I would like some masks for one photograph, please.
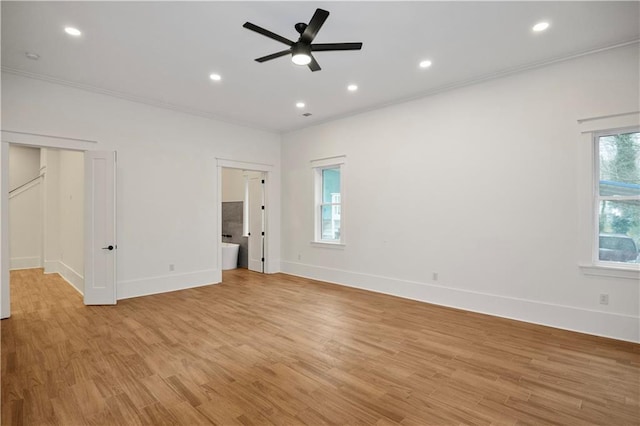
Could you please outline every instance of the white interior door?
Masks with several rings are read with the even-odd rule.
[[[95,152],[87,151],[85,155],[85,195],[86,199],[85,224],[85,248],[84,303],[88,305],[111,305],[116,303],[116,251],[117,247],[116,236],[116,152]]]
[[[248,202],[249,206],[249,219],[248,258],[248,269],[254,271],[264,273],[264,177],[263,173],[253,173],[248,176],[249,198]]]

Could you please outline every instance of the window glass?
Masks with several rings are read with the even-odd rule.
[[[598,197],[597,203],[598,213],[598,260],[609,262],[640,263],[638,249],[640,242],[640,132],[631,132],[604,136],[597,138],[599,178],[597,191]]]
[[[328,169],[322,169],[322,203],[330,203],[334,202],[336,193],[339,199],[340,190],[340,168],[332,168]],[[336,201],[339,203],[340,201]]]
[[[335,208],[340,206],[325,205],[321,205],[321,236],[322,240],[340,240],[340,216],[335,214]]]
[[[600,185],[599,192],[601,196],[630,195],[640,195],[640,133],[626,133],[609,136],[599,137],[599,153]]]

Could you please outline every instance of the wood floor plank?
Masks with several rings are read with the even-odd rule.
[[[640,425],[640,345],[452,309],[281,274],[265,275],[243,270],[224,271],[223,284],[119,301],[117,306],[83,306],[81,296],[56,274],[46,275],[40,269],[11,272],[12,317],[0,323],[1,425],[198,425],[423,425],[476,424],[480,425],[553,424]]]

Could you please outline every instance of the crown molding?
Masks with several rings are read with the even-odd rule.
[[[159,100],[67,80],[43,74],[35,73],[4,66],[0,68],[2,72],[52,83],[148,105],[238,126],[275,133],[282,135],[311,127],[377,110],[439,94],[449,91],[540,68],[590,55],[620,48],[640,43],[640,39],[634,39],[616,44],[580,52],[566,56],[558,57],[548,60],[523,65],[488,74],[478,77],[438,87],[409,96],[377,104],[370,107],[358,109],[345,114],[331,116],[311,123],[278,129],[264,127],[247,122],[227,118],[206,111],[166,102]]]
[[[465,87],[541,68],[555,64],[583,57],[636,44],[640,44],[640,39],[634,39],[616,44],[580,52],[567,56],[558,57],[548,60],[523,65],[488,74],[478,77],[446,85],[441,86],[407,97],[402,98],[353,111],[349,113],[338,116],[331,116],[306,125],[295,126],[288,129],[280,130],[281,134],[286,134],[307,128],[350,117],[420,99]]]

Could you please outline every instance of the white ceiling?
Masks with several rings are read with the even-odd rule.
[[[2,69],[95,89],[102,92],[237,123],[278,131],[286,131],[430,93],[484,78],[640,38],[640,2],[224,2],[2,2]],[[308,21],[318,6],[332,13],[314,41],[319,43],[363,41],[362,51],[314,53],[323,70],[317,72],[292,64],[288,56],[260,64],[253,59],[285,49],[284,45],[241,27],[246,20],[293,40],[297,39],[293,24]],[[540,20],[548,20],[552,25],[545,33],[533,33],[530,27]],[[62,31],[65,26],[75,26],[84,33],[75,39]],[[431,59],[434,65],[425,71],[417,67],[420,59]],[[208,77],[213,71],[222,75],[222,82],[212,82]],[[25,51],[40,54],[38,62],[25,58]],[[360,86],[354,94],[345,89],[350,82]],[[306,102],[304,111],[295,107],[297,100]],[[303,117],[302,112],[311,112],[313,116]]]

